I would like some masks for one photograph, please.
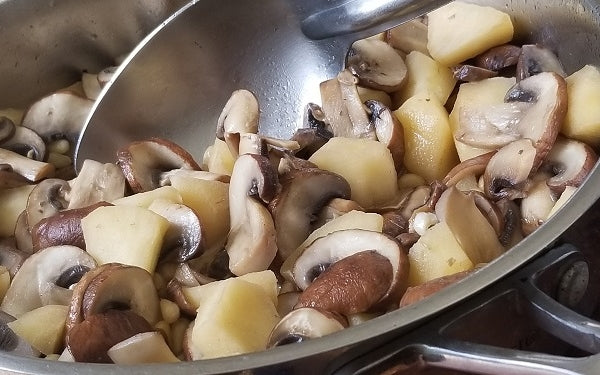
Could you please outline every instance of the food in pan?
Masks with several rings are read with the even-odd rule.
[[[78,176],[72,175],[71,152],[81,126],[95,98],[115,70],[111,67],[97,74],[84,73],[80,82],[38,100],[25,110],[1,110],[0,132],[2,261],[0,283],[4,349],[23,355],[84,362],[142,363],[205,359],[247,353],[327,335],[418,301],[463,278],[497,258],[545,222],[573,194],[598,160],[594,148],[600,144],[600,114],[592,103],[600,96],[600,71],[590,64],[568,76],[556,55],[544,45],[512,45],[513,27],[510,16],[492,8],[456,1],[423,17],[374,37],[355,42],[348,55],[346,69],[321,85],[321,104],[307,103],[305,125],[286,141],[257,135],[260,106],[254,94],[242,88],[232,94],[217,122],[215,140],[200,162],[170,140],[157,138],[135,141],[120,148],[113,165],[86,160]]]

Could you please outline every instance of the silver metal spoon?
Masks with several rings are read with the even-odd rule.
[[[302,125],[303,110],[308,102],[320,102],[319,83],[336,76],[343,67],[346,54],[353,41],[373,35],[433,10],[449,2],[443,0],[193,0],[165,21],[138,45],[117,71],[97,101],[86,123],[76,148],[75,164],[78,171],[86,158],[108,162],[115,161],[116,150],[131,141],[153,137],[162,137],[172,140],[191,152],[200,162],[205,149],[214,141],[217,118],[231,93],[238,89],[248,89],[258,97],[261,111],[259,133],[287,139]]]

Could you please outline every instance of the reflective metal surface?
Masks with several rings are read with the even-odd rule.
[[[369,0],[337,1],[267,0],[256,1],[234,0],[195,0],[168,20],[148,38],[144,40],[125,62],[96,104],[77,149],[76,164],[78,169],[86,158],[112,162],[117,149],[134,140],[158,136],[172,140],[191,152],[200,161],[205,149],[213,142],[217,118],[233,90],[248,89],[257,96],[261,109],[259,130],[262,134],[288,139],[302,124],[304,108],[308,102],[320,103],[319,83],[335,76],[342,69],[346,53],[352,41],[364,35],[371,35],[445,4],[448,0],[389,0],[374,2]],[[308,39],[302,30],[318,40]]]
[[[0,2],[0,44],[3,56],[0,60],[0,103],[5,106],[22,106],[41,95],[75,81],[81,71],[99,69],[116,57],[134,47],[135,43],[182,3],[174,1],[70,0],[29,1],[5,0]],[[596,168],[586,182],[560,212],[541,228],[513,249],[471,277],[426,301],[321,339],[250,355],[180,364],[125,367],[101,365],[59,363],[38,359],[25,359],[0,352],[0,373],[54,374],[58,373],[81,374],[208,374],[221,373],[280,374],[332,373],[353,359],[344,355],[352,348],[355,354],[365,353],[410,330],[423,321],[458,303],[515,270],[539,254],[586,211],[600,197],[600,171]],[[519,39],[547,44],[554,48],[570,73],[589,63],[600,64],[600,11],[597,1],[528,0],[474,1],[492,5],[510,13],[516,21]],[[298,65],[308,64],[309,57],[300,53]],[[218,52],[206,48],[206,54],[213,57]],[[208,40],[204,46],[209,47],[217,42]],[[213,123],[204,125],[213,132]],[[290,43],[290,53],[296,53]]]

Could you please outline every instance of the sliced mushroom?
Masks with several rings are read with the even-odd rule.
[[[300,169],[292,169],[280,177],[281,190],[269,205],[277,232],[277,241],[278,253],[283,261],[306,239],[312,230],[312,223],[316,215],[334,198],[350,199],[350,186],[344,178],[336,174],[317,168],[302,168]]]
[[[109,263],[101,266],[92,272],[86,274],[77,284],[73,291],[73,297],[70,304],[70,309],[66,324],[68,331],[78,324],[94,315],[103,313],[111,309],[130,310],[143,318],[151,325],[156,324],[160,319],[159,299],[152,276],[142,268],[114,263]]]
[[[10,314],[17,317],[26,312],[48,304],[55,304],[68,305],[72,292],[69,287],[79,281],[83,273],[96,267],[94,259],[81,249],[73,246],[56,246],[44,249],[32,255],[26,259],[12,281],[0,308]]]
[[[15,152],[1,148],[0,149],[0,164],[5,164],[10,166],[13,171],[24,177],[28,180],[34,182],[40,181],[44,178],[54,176],[55,170],[54,165],[44,162],[37,161],[21,155]]]
[[[462,180],[470,176],[478,177],[483,174],[490,160],[495,153],[495,150],[463,161],[450,170],[442,182],[444,184],[449,187],[454,186]]]
[[[107,352],[108,355],[115,364],[124,365],[129,365],[145,363],[171,363],[180,361],[173,353],[167,344],[163,336],[158,332],[142,332],[128,338],[112,346]]]
[[[40,357],[40,352],[34,348],[23,339],[16,334],[7,324],[15,320],[15,317],[3,311],[0,311],[0,351],[9,353],[20,356],[29,357]]]
[[[485,196],[482,192],[476,191],[470,191],[466,194],[473,197],[473,200],[476,206],[479,210],[486,218],[496,233],[499,238],[504,231],[504,227],[505,225],[503,213],[497,205]]]
[[[314,103],[307,103],[306,109],[303,122],[304,124],[304,128],[315,129],[326,129],[328,124],[327,123],[327,118],[322,108],[318,105]]]
[[[33,242],[32,237],[27,220],[27,211],[25,210],[19,214],[15,227],[14,236],[17,248],[22,251],[28,254],[33,254]]]
[[[330,139],[333,137],[333,134],[324,128],[302,128],[296,130],[291,139],[298,142],[299,148],[295,153],[296,156],[300,158],[307,159]]]
[[[389,260],[392,266],[393,280],[385,294],[380,300],[378,304],[383,305],[391,298],[396,303],[407,287],[408,275],[408,258],[405,252],[395,240],[379,232],[355,229],[336,231],[318,239],[306,247],[295,263],[293,269],[293,277],[296,285],[304,291],[320,274],[337,261],[362,251],[373,250]]]
[[[68,196],[70,189],[68,182],[63,180],[50,178],[41,182],[33,189],[29,195],[26,206],[27,220],[30,230],[42,219],[52,216],[68,207]]]
[[[294,291],[280,292],[278,295],[277,305],[277,309],[278,315],[283,317],[292,311],[297,303],[299,297],[301,293],[295,290]],[[288,283],[291,284],[293,283]]]
[[[521,55],[521,47],[516,46],[514,45],[507,44],[495,47],[494,47],[476,57],[475,60],[475,65],[482,68],[494,71],[499,71],[505,68],[516,65]]]
[[[75,145],[94,102],[82,96],[71,90],[62,90],[44,97],[32,104],[23,116],[22,125],[31,129],[41,136],[46,142],[59,138],[67,138],[71,144]]]
[[[495,71],[471,65],[465,64],[463,65],[459,65],[452,68],[453,74],[456,80],[464,82],[474,82],[495,77],[499,74]]]
[[[523,232],[526,236],[530,234],[545,222],[556,201],[556,197],[546,182],[548,177],[545,173],[539,173],[532,179],[533,181],[528,191],[527,196],[522,199],[520,203],[522,222],[522,226]]]
[[[598,160],[598,156],[591,147],[584,143],[567,138],[559,137],[546,158],[544,162],[544,169],[548,169],[555,175],[548,179],[547,183],[554,193],[558,195],[563,192],[566,186],[572,186],[576,187],[580,186]]]
[[[392,266],[388,258],[374,251],[370,250],[356,253],[339,260],[334,263],[319,275],[302,293],[299,297],[295,308],[306,307],[311,307],[338,314],[347,315],[368,311],[386,295],[394,279]]]
[[[136,193],[155,189],[159,187],[159,183],[160,173],[166,171],[178,168],[197,170],[201,169],[188,152],[173,142],[160,138],[152,138],[148,140],[133,142],[126,147],[121,149],[117,152],[118,164],[131,188]]]
[[[22,251],[12,246],[4,244],[0,244],[0,265],[4,267],[8,270],[11,280],[14,279],[15,274],[16,274],[29,254]]]
[[[302,342],[314,338],[322,337],[335,332],[340,331],[346,327],[332,314],[307,307],[293,310],[281,319],[281,321],[274,327],[268,340],[267,348]]]
[[[502,148],[495,154],[491,158],[486,168],[483,176],[484,190],[486,195],[495,200],[507,198],[512,200],[526,196],[525,190],[527,181],[534,167],[536,156],[536,150],[531,140],[527,139],[522,139],[508,144]]]
[[[98,80],[98,75],[93,73],[83,72],[81,77],[82,87],[85,97],[91,100],[96,100],[98,97],[102,89]]]
[[[427,46],[428,36],[428,28],[421,18],[417,18],[410,21],[406,22],[387,31],[386,30],[385,38],[388,44],[394,48],[407,54],[415,50],[428,55],[429,53]]]
[[[258,133],[259,109],[259,104],[257,98],[251,91],[241,89],[233,92],[225,105],[217,121],[217,129],[216,134],[219,139],[223,140],[226,133]]]
[[[231,179],[229,191],[230,215],[231,227],[225,248],[229,256],[229,269],[237,276],[251,272],[265,270],[273,260],[277,252],[275,227],[271,215],[267,209],[260,201],[267,203],[272,200],[278,190],[278,180],[277,173],[271,165],[268,158],[258,155],[246,154],[240,156],[235,162]]]
[[[103,69],[98,73],[97,78],[97,79],[99,83],[102,88],[111,80],[115,73],[118,68],[118,66],[110,66]]]
[[[353,43],[348,54],[346,66],[352,73],[358,77],[361,85],[384,91],[390,93],[399,90],[405,82],[407,75],[407,69],[403,59],[394,48],[384,41],[372,39],[362,39]]]
[[[368,100],[365,104],[370,112],[369,117],[374,126],[376,135],[378,140],[387,146],[391,153],[396,171],[403,171],[404,169],[403,163],[404,155],[404,131],[402,126],[398,119],[391,111],[391,110],[380,102],[373,100]]]
[[[159,186],[171,186],[171,178],[174,176],[182,176],[196,178],[202,180],[214,181],[218,181],[226,183],[230,183],[230,176],[212,172],[207,171],[195,170],[183,169],[179,168],[175,169],[161,173],[159,179]]]
[[[13,135],[0,143],[0,147],[10,150],[37,161],[43,161],[47,159],[47,154],[46,145],[44,141],[36,132],[24,126],[16,126]]]
[[[540,73],[519,82],[508,91],[505,98],[505,102],[526,102],[534,104],[525,114],[519,123],[519,132],[523,138],[531,139],[537,151],[535,166],[538,166],[545,157],[554,143],[566,115],[567,105],[567,88],[565,79],[556,73]]]
[[[507,199],[501,199],[496,204],[503,216],[504,220],[504,225],[503,230],[499,237],[501,244],[507,249],[511,248],[523,239],[524,235],[522,231],[522,224],[520,210],[519,206],[514,201]]]
[[[142,317],[130,311],[123,311],[111,309],[101,313],[95,314],[90,316],[85,320],[75,325],[67,331],[66,338],[67,347],[77,362],[106,363],[111,363],[112,361],[108,354],[108,350],[116,344],[139,333],[152,331],[152,326]]]
[[[183,292],[183,287],[180,281],[176,279],[172,279],[167,285],[167,294],[170,300],[177,304],[181,312],[191,317],[195,317],[197,312],[196,311],[197,308],[188,301]],[[196,286],[195,284],[191,286]]]
[[[329,127],[327,128],[334,136],[376,139],[375,131],[369,120],[356,87],[358,79],[351,74],[348,70],[344,70],[335,78],[325,81],[320,84],[320,88],[322,104],[322,108],[326,116]]]
[[[0,142],[3,142],[11,138],[15,132],[16,128],[16,127],[13,121],[9,118],[5,116],[0,116]]]
[[[173,203],[166,200],[155,200],[148,208],[152,211],[162,216],[168,220],[170,224],[169,228],[163,239],[163,250],[161,251],[163,259],[170,259],[179,263],[187,261],[197,256],[204,251],[204,244],[205,240],[204,227],[197,214],[190,208],[182,204]]]
[[[518,60],[517,67],[517,80],[519,81],[527,78],[531,76],[539,74],[543,72],[550,72],[555,73],[563,77],[567,76],[557,56],[551,51],[543,46],[530,44],[521,46],[521,53]]]
[[[69,201],[68,208],[73,209],[86,207],[104,201],[111,202],[124,196],[125,192],[125,179],[120,169],[112,163],[102,163],[91,160],[85,160],[77,177],[70,182],[71,189],[69,195]]]
[[[338,198],[334,198],[327,203],[318,213],[312,224],[313,230],[320,227],[326,223],[344,214],[354,210],[359,211],[365,211],[359,204],[354,201],[348,199]]]
[[[86,248],[81,225],[81,219],[98,207],[112,205],[107,202],[100,202],[83,208],[65,210],[40,220],[32,227],[31,232],[33,250],[36,251],[52,246],[65,245],[70,245],[78,247],[82,249]]]

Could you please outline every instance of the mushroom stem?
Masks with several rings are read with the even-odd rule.
[[[15,152],[0,148],[0,164],[9,164],[14,171],[26,178],[30,181],[35,182],[39,181],[44,178],[53,176],[55,169],[52,164],[47,163],[30,159]]]

